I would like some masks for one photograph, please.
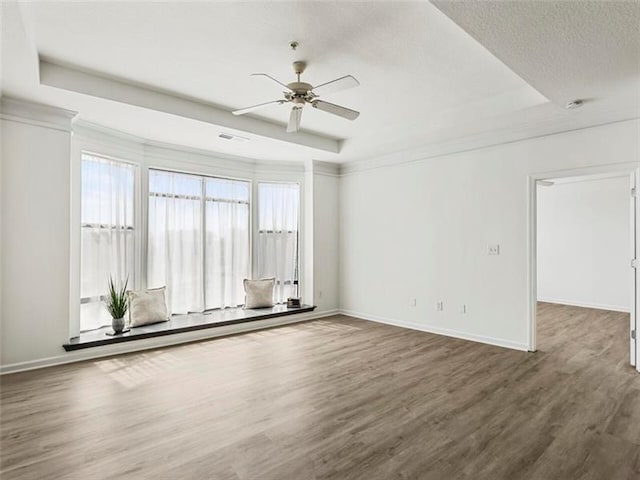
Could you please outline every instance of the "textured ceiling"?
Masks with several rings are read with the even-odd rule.
[[[256,158],[291,160],[318,159],[344,162],[437,145],[460,145],[465,139],[506,140],[623,119],[637,114],[637,99],[624,103],[638,79],[638,32],[629,26],[637,19],[637,3],[581,6],[578,2],[435,2],[322,2],[43,2],[2,5],[3,93],[79,111],[82,119],[152,139]],[[350,73],[358,78],[361,87],[327,96],[327,100],[362,111],[359,120],[350,122],[313,109],[305,109],[302,125],[305,132],[339,140],[340,153],[320,152],[281,139],[249,134],[250,143],[229,145],[216,136],[230,126],[221,121],[206,123],[154,110],[39,84],[38,55],[112,78],[212,105],[224,112],[278,98],[282,94],[277,85],[249,75],[253,72],[266,72],[285,82],[293,80],[291,61],[302,59],[309,63],[302,80],[317,84]],[[277,106],[254,117],[284,127],[288,114],[286,106]],[[568,112],[558,105],[578,96],[594,100],[580,111]],[[295,53],[287,47],[292,39],[302,44]]]
[[[510,1],[455,2],[434,0],[432,3],[481,43],[498,58],[548,98],[561,106],[576,98],[582,98],[592,102],[611,102],[623,100],[637,113],[640,85],[640,1]]]

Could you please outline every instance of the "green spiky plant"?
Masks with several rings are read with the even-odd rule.
[[[117,288],[112,277],[110,275],[108,283],[108,294],[105,300],[105,305],[107,310],[114,319],[119,319],[124,317],[128,308],[126,291],[128,283],[128,276],[121,288]]]

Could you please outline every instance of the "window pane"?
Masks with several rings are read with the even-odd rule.
[[[203,285],[202,205],[202,179],[196,176],[153,170],[149,170],[150,185],[148,219],[148,288],[166,287],[169,307],[173,313],[184,313],[202,311],[204,306],[202,293]]]
[[[150,170],[148,275],[149,287],[167,286],[171,313],[185,313],[242,304],[244,295],[242,281],[249,273],[249,206],[250,184],[246,182]],[[203,187],[206,194],[202,198]]]
[[[259,230],[275,230],[280,231],[285,230],[293,232],[298,230],[299,202],[299,186],[294,184],[259,183]]]
[[[81,205],[81,220],[83,224],[104,224],[133,226],[133,221],[134,170],[135,166],[87,154],[82,154],[81,183],[82,198]]]
[[[202,193],[202,180],[200,176],[155,170],[149,170],[149,193],[155,193],[170,194],[176,196],[193,196],[200,197]]]
[[[134,284],[135,257],[134,202],[135,166],[111,159],[83,153],[81,168],[81,288],[81,330],[87,330],[110,324],[110,318],[103,305],[100,297],[107,294],[107,283],[110,276],[117,282],[124,282],[128,277],[130,286]]]
[[[250,184],[247,182],[213,178],[208,178],[206,182],[206,194],[208,198],[220,200],[233,200],[247,202],[248,204],[250,197],[249,190]]]
[[[106,326],[111,325],[112,318],[106,309],[104,303],[101,301],[95,301],[93,302],[81,304],[80,308],[81,322],[81,331],[91,330]]]
[[[208,178],[206,182],[207,201],[206,206],[206,235],[205,254],[206,266],[205,293],[207,309],[242,305],[244,301],[243,279],[249,277],[249,183],[245,182]]]
[[[82,253],[81,268],[81,298],[103,296],[107,291],[107,282],[110,276],[120,279],[125,279],[129,274],[130,284],[133,280],[134,264],[134,231],[130,229],[119,231],[115,231],[110,228],[104,228],[82,227],[81,232],[81,249]]]
[[[299,185],[293,184],[259,183],[259,219],[258,226],[259,230],[258,247],[258,273],[260,278],[276,277],[275,302],[285,302],[288,297],[298,296],[298,254]]]

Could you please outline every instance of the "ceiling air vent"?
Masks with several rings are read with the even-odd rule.
[[[565,106],[565,108],[570,110],[579,108],[584,104],[584,100],[580,99],[575,99],[575,100],[568,102]]]
[[[218,137],[222,139],[227,140],[239,142],[245,142],[249,141],[249,138],[223,132],[219,133]]]

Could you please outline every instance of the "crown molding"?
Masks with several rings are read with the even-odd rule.
[[[68,132],[72,130],[71,123],[77,112],[61,108],[29,101],[13,97],[2,96],[0,99],[0,118],[7,120]]]
[[[73,133],[80,141],[90,146],[95,145],[97,149],[101,146],[110,150],[116,149],[131,157],[138,159],[143,156],[148,163],[160,162],[155,166],[160,166],[164,163],[177,161],[194,166],[205,166],[223,173],[232,173],[244,176],[256,174],[275,174],[279,173],[300,174],[304,172],[305,167],[303,162],[268,161],[231,155],[147,139],[83,120],[77,120],[73,125]]]
[[[139,160],[144,154],[144,143],[142,139],[128,134],[82,120],[76,120],[72,125],[73,139],[81,141],[83,146],[95,147],[96,149],[105,148],[110,151],[114,150],[120,153],[126,157],[132,157]]]
[[[230,158],[226,156],[211,152],[201,151],[196,149],[157,142],[146,142],[144,145],[144,154],[148,164],[160,162],[157,166],[161,166],[162,163],[177,161],[195,166],[205,166],[209,169],[214,169],[223,172],[228,172],[236,174],[247,175],[253,173],[255,166],[254,161],[250,159],[238,158]]]
[[[312,162],[313,173],[317,175],[321,175],[337,177],[341,175],[341,165],[338,163],[324,161],[314,160]]]
[[[542,123],[534,126],[530,125],[517,129],[511,129],[466,137],[446,142],[439,143],[405,151],[396,152],[367,159],[354,160],[340,164],[340,175],[342,176],[399,165],[406,164],[478,150],[510,144],[577,131],[615,124],[640,120],[639,116],[591,124],[581,125]]]
[[[268,174],[266,175],[275,174],[304,174],[305,170],[305,165],[301,162],[277,161],[255,161],[254,172],[258,174]]]

